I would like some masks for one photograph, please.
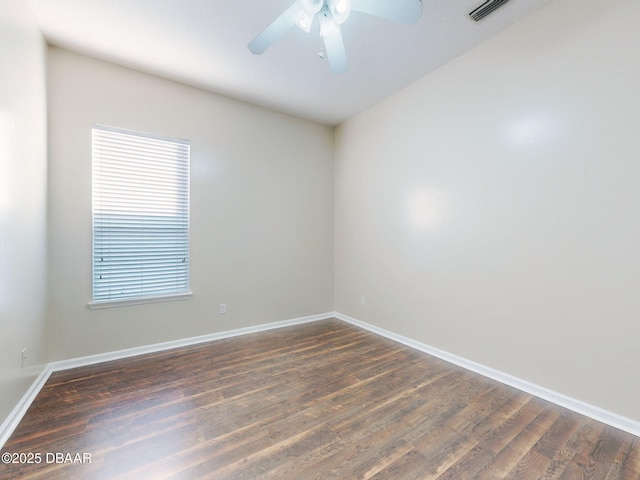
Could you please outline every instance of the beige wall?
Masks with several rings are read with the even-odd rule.
[[[336,307],[338,311],[640,421],[638,367],[640,363],[640,144],[637,140],[640,124],[640,3],[636,0],[556,0],[545,8],[340,127],[336,138]]]
[[[6,418],[41,370],[44,356],[42,343],[45,323],[46,279],[46,108],[44,75],[45,44],[23,0],[3,0],[0,4],[0,423]],[[26,347],[28,355],[24,370],[21,364],[21,350]]]
[[[332,311],[333,305],[333,130],[322,126],[53,48],[48,57],[49,135],[50,170],[49,183],[49,235],[50,259],[49,334],[52,360],[65,359]],[[97,310],[86,309],[91,294],[91,130],[93,122],[191,140],[191,208],[191,280],[194,298],[184,301]],[[228,314],[218,314],[220,303],[227,303]]]

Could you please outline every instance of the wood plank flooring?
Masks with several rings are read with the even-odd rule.
[[[76,369],[53,374],[4,448],[1,453],[40,454],[40,464],[0,464],[1,479],[296,479],[449,479],[640,480],[640,439],[338,320],[328,320]],[[90,454],[91,463],[82,463],[82,454]],[[78,459],[78,463],[55,463]]]

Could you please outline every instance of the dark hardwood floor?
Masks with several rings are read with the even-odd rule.
[[[0,478],[5,479],[276,479],[518,479],[566,479],[640,480],[640,439],[381,337],[334,319],[235,338],[53,374],[4,448],[1,453],[40,454],[40,464],[0,464]]]

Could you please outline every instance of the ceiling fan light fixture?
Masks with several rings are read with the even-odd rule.
[[[297,26],[306,33],[310,33],[313,20],[313,16],[311,16],[304,14],[294,15],[294,20]]]
[[[351,0],[326,0],[330,11],[333,18],[337,24],[341,24],[345,22],[349,17],[351,12]]]
[[[295,3],[292,9],[292,16],[293,20],[298,27],[307,33],[310,33],[312,24],[315,16],[315,13],[310,12],[305,6],[305,2],[299,1]]]

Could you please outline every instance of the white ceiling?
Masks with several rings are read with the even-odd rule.
[[[295,27],[261,56],[250,54],[247,43],[290,5],[290,0],[29,0],[38,22],[47,40],[51,44],[191,85],[329,125],[336,125],[413,82],[552,0],[513,0],[479,23],[473,22],[467,14],[485,0],[424,0],[423,16],[416,24],[406,25],[356,12],[341,26],[350,66],[345,74],[334,74],[318,55],[320,44],[316,24],[310,35]]]

